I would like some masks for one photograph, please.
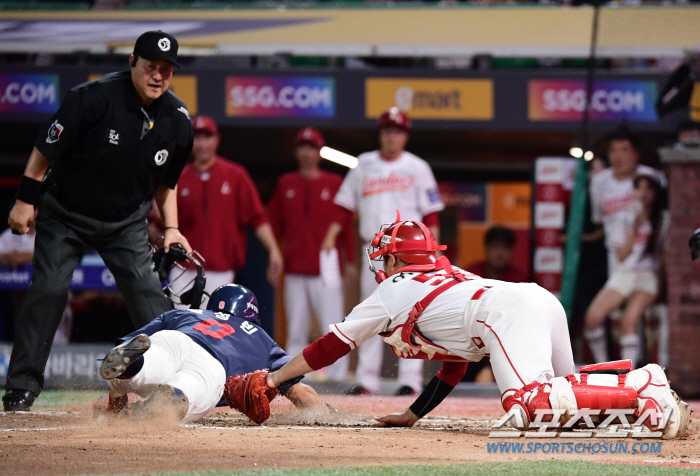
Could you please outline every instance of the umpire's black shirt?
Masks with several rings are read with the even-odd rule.
[[[35,146],[52,164],[52,175],[49,191],[67,210],[98,220],[111,222],[120,221],[136,211],[144,201],[150,201],[160,183],[174,189],[190,154],[193,140],[193,128],[186,106],[169,90],[147,108],[141,107],[129,71],[107,75],[97,80],[81,84],[69,91],[47,131],[39,134]]]

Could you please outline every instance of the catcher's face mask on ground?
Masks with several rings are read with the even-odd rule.
[[[206,282],[206,277],[203,270],[206,262],[202,256],[194,249],[189,256],[181,245],[177,244],[170,247],[169,251],[166,253],[164,248],[158,248],[154,246],[153,260],[155,269],[163,285],[163,291],[167,293],[175,304],[189,305],[191,309],[199,309],[202,299],[205,294],[204,289]],[[172,284],[183,278],[183,274],[194,267],[197,276],[180,288],[189,290],[178,293],[172,288]]]

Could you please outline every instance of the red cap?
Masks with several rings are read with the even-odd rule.
[[[218,128],[216,123],[212,117],[204,115],[200,115],[193,118],[194,133],[201,132],[205,132],[213,135],[218,133]]]
[[[325,141],[322,134],[317,128],[308,127],[301,130],[296,134],[294,142],[296,147],[306,143],[310,144],[319,150],[325,145]]]
[[[378,128],[380,129],[390,127],[397,127],[407,132],[411,129],[411,124],[408,116],[397,107],[392,107],[383,113],[378,120]]]

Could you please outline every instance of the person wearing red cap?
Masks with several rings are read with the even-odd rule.
[[[425,161],[405,150],[411,124],[407,115],[394,106],[382,114],[378,122],[380,149],[362,154],[358,158],[358,167],[349,171],[334,201],[346,210],[347,214],[358,212],[360,238],[366,243],[373,237],[375,232],[382,224],[391,223],[398,208],[409,220],[422,220],[437,238],[439,227],[438,212],[444,208],[432,170]],[[359,384],[352,393],[375,393],[379,391],[383,352],[381,339],[376,338],[367,342],[359,351],[359,359],[356,374]],[[397,394],[403,395],[422,391],[422,373],[423,363],[419,360],[400,360],[398,373],[399,387]],[[363,265],[360,282],[360,299],[367,299],[377,287],[371,272]],[[341,228],[339,223],[332,223],[328,230],[323,247],[328,250],[332,247]]]
[[[244,267],[246,259],[247,228],[251,226],[268,252],[269,262],[267,273],[268,280],[273,286],[277,283],[283,268],[282,257],[255,186],[247,171],[241,166],[217,155],[220,137],[217,125],[211,117],[200,115],[193,119],[194,130],[193,161],[184,168],[178,184],[178,211],[180,230],[188,239],[193,248],[201,253],[205,260],[207,281],[205,291],[210,293],[219,286],[233,282],[236,270]],[[186,276],[180,277],[173,285],[180,283],[184,286],[192,280],[196,271],[188,271]],[[206,295],[202,303],[202,308],[207,305]],[[181,289],[173,289],[177,294]]]
[[[342,321],[344,314],[342,280],[339,266],[341,261],[345,262],[346,277],[356,276],[353,265],[355,241],[352,229],[352,216],[348,217],[333,200],[342,182],[342,176],[322,170],[319,166],[321,160],[320,150],[325,144],[323,136],[317,129],[308,127],[299,131],[294,140],[296,159],[300,169],[280,176],[267,209],[271,224],[277,238],[285,242],[285,261],[284,298],[287,321],[287,340],[285,348],[289,354],[296,354],[308,345],[310,317],[312,311],[317,316],[324,331],[332,324]],[[331,222],[336,220],[342,223],[340,238],[343,245],[321,253],[322,240]],[[326,377],[333,380],[343,380],[347,372],[347,359],[343,358],[327,369]]]

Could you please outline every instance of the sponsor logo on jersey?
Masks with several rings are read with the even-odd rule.
[[[431,204],[439,203],[441,201],[440,192],[436,189],[432,189],[427,192],[428,198]]]
[[[404,192],[413,186],[415,182],[415,178],[412,176],[400,176],[392,172],[387,176],[374,177],[364,176],[363,178],[362,189],[362,195],[363,197],[379,193],[392,192]]]
[[[48,135],[46,139],[46,143],[53,143],[57,142],[60,138],[60,136],[64,129],[64,127],[56,120],[50,127],[48,131]]]
[[[473,337],[472,340],[478,349],[481,349],[485,347],[485,345],[480,337]]]
[[[221,194],[226,195],[230,194],[232,190],[230,185],[228,181],[225,181],[222,186],[221,190]]]
[[[108,135],[108,142],[112,144],[117,145],[119,144],[120,137],[118,132],[114,129],[110,129]]]
[[[167,160],[168,156],[168,152],[166,149],[162,149],[156,153],[154,158],[156,165],[160,166],[164,164]]]

